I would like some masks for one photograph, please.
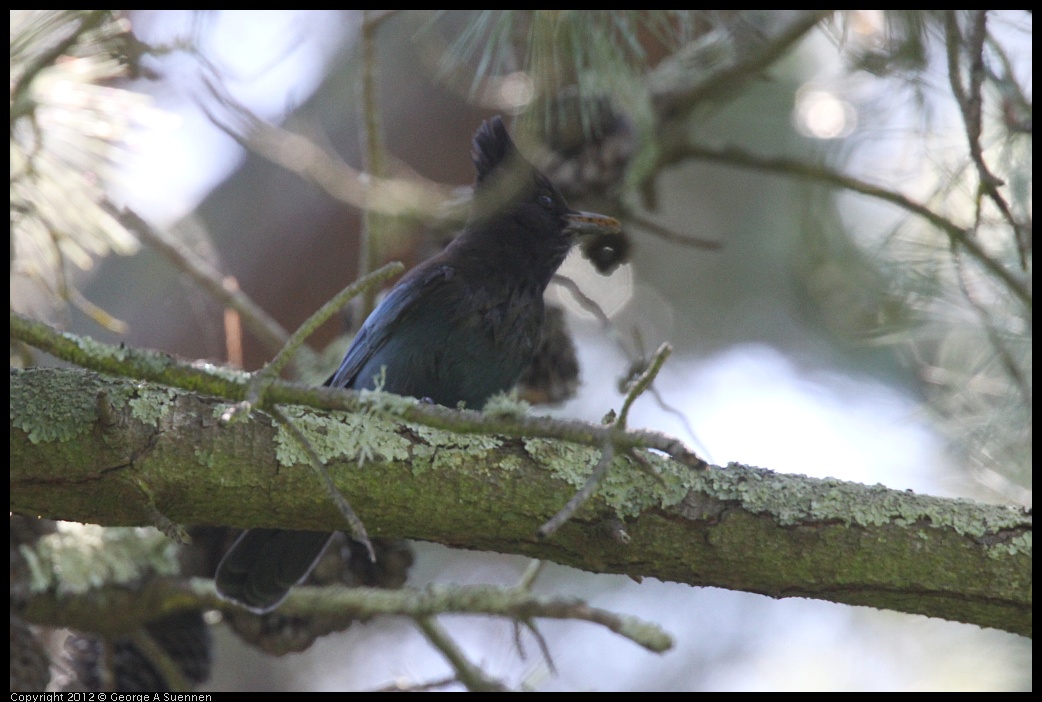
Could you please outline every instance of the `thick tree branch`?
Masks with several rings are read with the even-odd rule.
[[[562,441],[487,435],[465,436],[375,414],[332,414],[287,407],[321,453],[339,489],[356,508],[371,534],[430,540],[453,546],[535,556],[596,572],[619,573],[757,592],[774,597],[807,597],[937,616],[1031,635],[1031,515],[1019,509],[931,497],[834,480],[819,480],[738,466],[700,470],[647,453],[660,479],[622,458],[615,460],[600,492],[547,542],[537,538],[537,529],[586,478],[600,456],[599,450]],[[82,370],[38,370],[15,373],[11,379],[11,508],[17,512],[110,525],[151,524],[155,510],[180,523],[332,530],[344,527],[342,518],[282,431],[261,414],[227,426],[217,421],[227,401],[164,387],[104,377]],[[624,545],[616,538],[621,520],[630,539]]]
[[[327,410],[370,411],[376,408],[393,409],[395,416],[436,429],[468,434],[498,433],[516,437],[538,437],[564,440],[599,447],[609,438],[618,450],[645,448],[658,450],[693,468],[705,467],[705,462],[676,438],[650,430],[619,431],[609,426],[537,417],[505,415],[489,416],[473,411],[458,411],[391,395],[381,397],[349,390],[307,386],[274,380],[265,390],[265,402],[272,404],[297,404]],[[208,365],[199,367],[160,352],[108,345],[89,338],[60,333],[45,324],[13,312],[9,314],[11,337],[81,367],[122,377],[156,382],[186,390],[205,393],[235,402],[242,401],[249,391],[248,374]]]

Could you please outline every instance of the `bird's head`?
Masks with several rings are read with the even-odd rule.
[[[558,189],[520,154],[500,117],[496,116],[482,123],[473,137],[472,157],[477,171],[474,208],[471,221],[484,235],[502,239],[502,244],[512,249],[522,247],[531,249],[545,258],[552,274],[560,264],[576,239],[584,236],[616,233],[620,232],[620,223],[612,217],[571,209]]]

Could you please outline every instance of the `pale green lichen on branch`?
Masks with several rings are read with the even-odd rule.
[[[138,583],[149,575],[173,576],[179,574],[178,546],[154,527],[103,527],[85,524],[60,523],[58,531],[41,537],[34,547],[22,546],[21,550],[29,565],[31,574],[30,590],[37,593],[54,590],[60,594],[76,594],[108,585],[128,585]]]

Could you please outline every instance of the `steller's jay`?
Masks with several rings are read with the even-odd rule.
[[[480,408],[491,395],[511,389],[534,356],[544,316],[543,292],[569,251],[577,235],[617,233],[620,225],[614,218],[571,210],[556,187],[520,156],[499,116],[484,122],[474,135],[472,157],[477,170],[474,205],[465,229],[444,250],[407,273],[365,321],[336,372],[324,383],[332,387],[374,390],[380,377],[383,391],[430,400],[443,406]],[[291,587],[308,575],[333,535],[319,532],[258,528],[245,531],[221,561],[215,577],[218,593],[260,614],[279,606]]]

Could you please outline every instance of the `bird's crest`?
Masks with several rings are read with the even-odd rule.
[[[515,167],[524,163],[501,118],[497,115],[488,120],[484,121],[475,134],[472,145],[472,158],[477,170],[477,182],[480,183],[505,165]]]

